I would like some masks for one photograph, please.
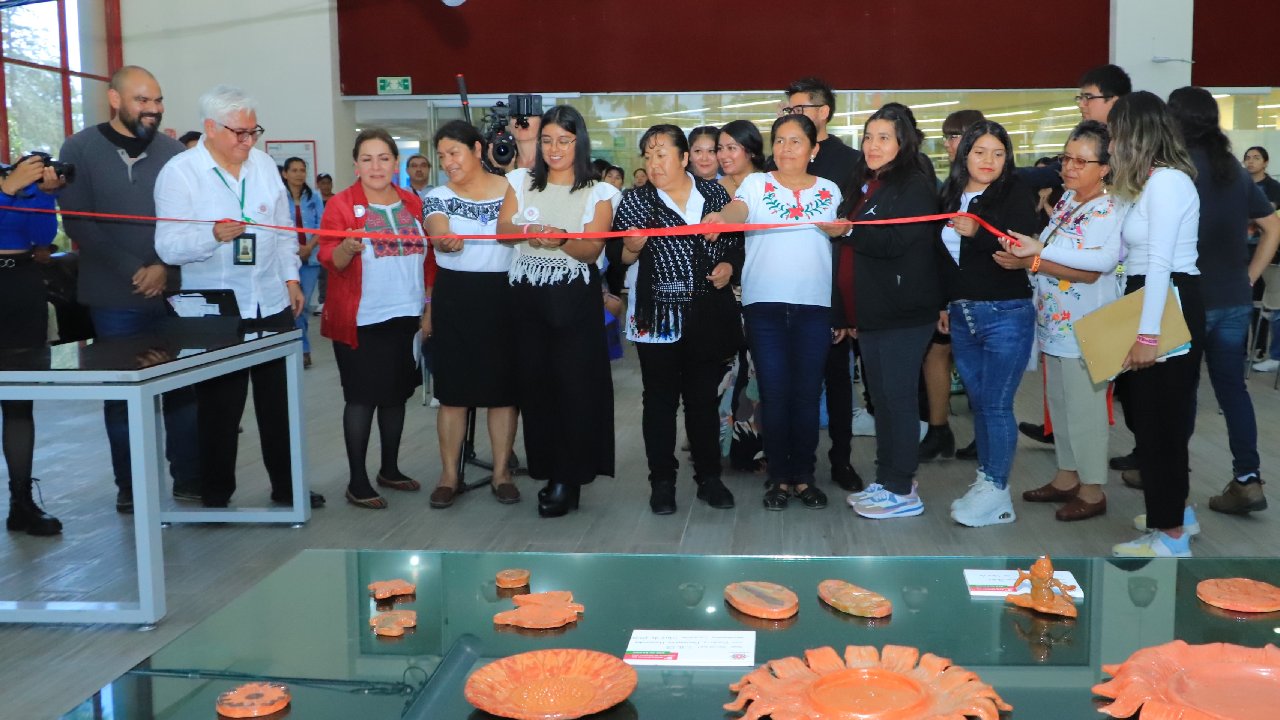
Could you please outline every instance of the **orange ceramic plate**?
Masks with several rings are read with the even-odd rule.
[[[263,717],[282,710],[291,702],[291,696],[287,686],[279,683],[255,682],[242,685],[221,694],[216,701],[216,709],[219,715],[230,718],[254,718]]]
[[[467,701],[481,710],[497,716],[519,720],[566,720],[604,711],[624,701],[636,688],[637,674],[633,668],[614,656],[594,651],[571,649],[533,651],[505,658],[485,666],[469,677],[464,690]]]
[[[871,618],[884,618],[892,613],[892,603],[881,595],[842,580],[829,579],[822,581],[818,587],[818,595],[825,603],[842,612],[852,615]]]
[[[764,619],[784,619],[796,614],[799,601],[795,593],[786,587],[773,583],[757,581],[730,583],[724,590],[725,599],[731,606],[748,615]]]
[[[1260,649],[1222,643],[1190,645],[1182,641],[1173,642],[1137,651],[1121,665],[1107,665],[1102,668],[1113,679],[1093,687],[1094,694],[1113,699],[1113,703],[1099,709],[1102,713],[1119,718],[1131,717],[1141,708],[1143,720],[1273,720],[1280,705],[1280,648],[1270,644]]]
[[[1206,603],[1215,607],[1233,611],[1251,613],[1266,613],[1280,611],[1280,588],[1267,583],[1244,578],[1224,578],[1201,581],[1197,586],[1197,596]]]
[[[530,577],[530,571],[525,569],[508,569],[497,572],[495,580],[497,588],[511,589],[524,587],[529,585]]]
[[[960,720],[969,715],[991,720],[1012,708],[973,673],[931,654],[922,655],[913,647],[885,646],[882,652],[867,646],[848,646],[842,659],[831,646],[806,651],[805,658],[791,657],[770,661],[729,687],[738,694],[736,701],[725,705],[724,710],[744,712],[743,720],[756,720],[767,717],[778,720],[913,720],[923,719]]]

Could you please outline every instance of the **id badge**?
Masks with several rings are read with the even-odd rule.
[[[233,240],[233,247],[234,251],[233,262],[234,265],[240,265],[251,266],[256,264],[256,233],[244,233]]]

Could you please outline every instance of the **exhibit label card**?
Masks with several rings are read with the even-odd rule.
[[[1019,570],[965,569],[963,573],[971,597],[1004,597],[1011,594],[1030,592],[1030,582],[1025,580],[1018,586],[1014,586]],[[1054,577],[1065,585],[1075,587],[1067,594],[1074,599],[1083,599],[1084,595],[1079,583],[1070,571],[1054,570]]]
[[[638,629],[633,631],[623,658],[629,665],[641,666],[751,667],[755,665],[756,631],[714,631],[652,630]]]

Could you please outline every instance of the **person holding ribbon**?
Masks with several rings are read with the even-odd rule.
[[[230,289],[235,293],[243,332],[285,332],[293,329],[296,316],[302,312],[304,299],[299,282],[299,251],[296,232],[263,228],[254,225],[293,226],[288,210],[287,193],[274,160],[253,146],[265,131],[257,122],[256,101],[237,88],[219,85],[201,96],[204,140],[171,160],[159,172],[155,186],[156,215],[188,221],[156,223],[155,250],[164,263],[181,266],[182,289]],[[251,379],[264,463],[271,485],[273,503],[293,503],[285,361],[280,359],[201,382],[195,386],[200,463],[204,474],[202,500],[205,507],[226,507],[237,486],[235,475],[239,427]],[[324,497],[312,492],[311,507],[323,506]]]
[[[733,257],[740,263],[742,242],[740,233],[725,234],[712,243],[700,235],[631,236],[624,239],[619,260],[628,267],[629,302],[625,316],[627,338],[636,345],[644,388],[642,425],[651,486],[650,507],[653,514],[668,515],[676,511],[675,489],[678,466],[675,454],[677,412],[683,399],[698,498],[719,509],[734,508],[733,494],[722,484],[717,392],[728,362],[742,344],[738,306],[728,286],[734,272]],[[713,179],[691,175],[690,143],[678,126],[663,123],[650,128],[641,136],[639,145],[650,183],[623,195],[612,227],[619,231],[647,228],[671,228],[700,223],[705,214],[720,210],[730,202],[727,191]]]
[[[322,229],[354,232],[346,237],[321,236],[318,259],[329,275],[329,287],[321,324],[321,333],[332,340],[344,395],[343,432],[349,466],[349,481],[345,496],[350,504],[369,509],[385,509],[388,503],[371,486],[365,463],[375,411],[381,440],[381,464],[375,480],[379,486],[402,491],[418,491],[421,483],[402,474],[397,464],[407,401],[422,378],[412,351],[417,331],[430,332],[424,305],[431,267],[421,224],[422,206],[416,192],[393,185],[399,151],[393,138],[384,129],[370,128],[357,134],[352,153],[357,182],[328,201],[321,224]]]
[[[767,510],[784,510],[793,494],[806,508],[825,508],[828,499],[814,481],[819,428],[819,403],[829,346],[846,338],[845,324],[832,316],[832,256],[829,237],[841,235],[848,226],[834,223],[843,197],[835,182],[808,173],[809,164],[819,151],[816,125],[804,114],[789,114],[776,119],[771,130],[776,171],[748,175],[737,188],[734,200],[721,211],[707,215],[703,222],[737,224],[745,222],[783,226],[746,232],[742,281],[742,300],[748,341],[757,371],[763,408],[764,446],[768,461],[768,487],[762,502]]]
[[[324,204],[319,195],[307,183],[307,162],[300,157],[290,157],[285,161],[283,175],[288,192],[291,216],[298,230],[299,255],[301,262],[299,270],[300,284],[304,299],[304,311],[296,318],[296,326],[301,329],[304,354],[304,368],[309,368],[312,364],[308,317],[305,308],[317,286],[321,269],[316,251],[319,239],[317,235],[305,232],[306,228],[318,228],[324,211]]]
[[[519,405],[524,417],[525,450],[530,477],[550,482],[539,494],[538,513],[544,517],[559,517],[578,507],[581,485],[592,482],[597,475],[614,475],[613,393],[603,319],[604,311],[598,261],[604,244],[603,239],[567,237],[573,233],[609,231],[617,188],[593,179],[590,141],[585,120],[573,106],[557,105],[541,115],[537,149],[532,168],[514,170],[506,176],[509,183],[498,218],[498,233],[528,236],[516,243],[516,258],[509,273],[519,367]]]
[[[452,505],[458,488],[458,467],[466,430],[468,408],[486,408],[494,471],[490,490],[499,503],[517,503],[521,496],[511,477],[509,464],[517,426],[517,355],[511,307],[511,290],[507,275],[516,252],[511,245],[488,240],[460,237],[469,234],[495,235],[498,216],[508,185],[504,178],[484,171],[484,141],[477,129],[466,121],[454,120],[439,128],[434,138],[439,167],[449,182],[428,192],[424,206],[425,222],[436,250],[439,269],[429,293],[431,300],[424,314],[426,332],[432,339],[436,397],[441,403],[436,419],[442,466],[441,481],[431,497],[432,508]]]

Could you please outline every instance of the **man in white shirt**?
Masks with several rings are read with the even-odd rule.
[[[299,284],[297,234],[254,227],[246,223],[292,226],[287,197],[274,160],[253,146],[264,131],[257,121],[255,101],[236,88],[219,85],[201,96],[204,135],[195,147],[175,157],[162,169],[154,187],[157,216],[208,221],[215,223],[157,222],[155,241],[157,253],[164,262],[181,266],[182,289],[229,289],[235,293],[245,331],[288,331],[305,303]],[[238,429],[251,377],[264,461],[272,488],[273,502],[292,504],[285,361],[279,360],[203,382],[196,386],[201,463],[204,470],[203,502],[206,507],[225,507],[234,493]],[[324,498],[312,492],[311,506],[323,506]]]

